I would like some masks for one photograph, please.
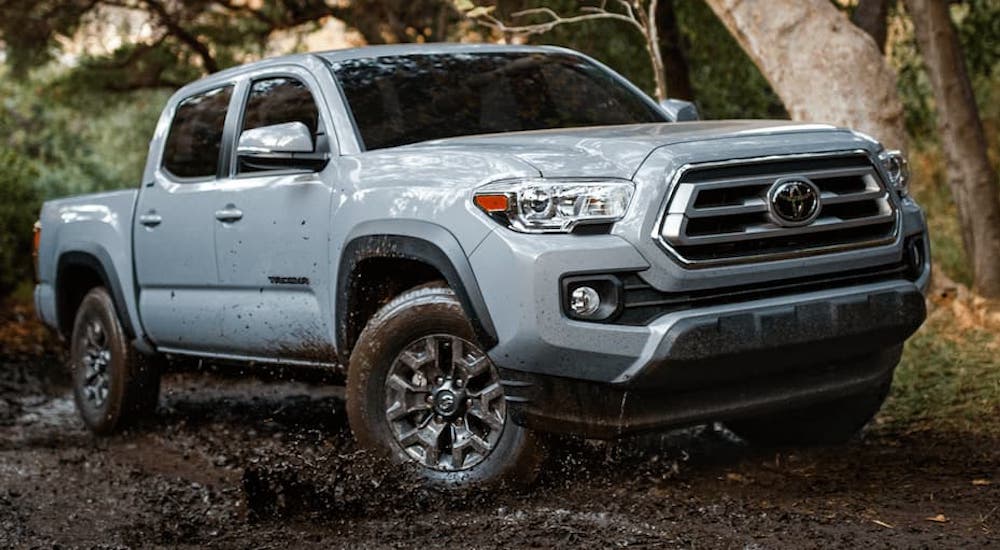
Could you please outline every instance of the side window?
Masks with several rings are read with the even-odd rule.
[[[319,132],[319,112],[312,95],[306,85],[295,79],[282,77],[257,81],[252,85],[247,103],[242,130],[291,122],[303,122],[314,136]]]
[[[178,105],[165,144],[163,158],[163,167],[173,175],[185,178],[199,178],[216,176],[226,116],[233,89],[230,85],[187,98]]]
[[[294,78],[286,77],[276,77],[257,81],[252,84],[245,108],[242,131],[284,123],[299,122],[305,124],[313,138],[314,145],[318,152],[326,148],[326,141],[322,137],[324,132],[320,122],[319,110],[312,94],[304,83]],[[272,169],[282,169],[281,163],[277,162],[270,165],[241,161],[238,166],[241,173]]]

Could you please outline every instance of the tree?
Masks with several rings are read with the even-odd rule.
[[[675,7],[673,0],[660,0],[655,11],[654,23],[659,30],[659,42],[658,46],[661,52],[664,66],[666,90],[670,97],[692,101],[694,100],[694,93],[691,81],[687,55],[683,47],[681,32]]]
[[[885,51],[888,29],[889,0],[859,0],[858,4],[853,12],[851,16],[851,22],[863,30],[874,39],[880,50],[884,53]]]
[[[0,189],[3,189],[4,200],[0,202],[0,299],[16,288],[19,282],[30,280],[32,265],[30,261],[32,250],[32,226],[37,217],[40,204],[40,196],[33,184],[37,174],[31,163],[15,152],[0,145],[0,166],[4,167],[0,172]]]
[[[895,76],[873,40],[852,23],[828,0],[705,0],[734,36],[771,84],[793,119],[832,123],[852,127],[879,137],[888,147],[905,148],[906,140],[902,105],[896,92]]]
[[[247,57],[262,53],[272,33],[314,27],[330,17],[339,19],[360,32],[370,44],[444,40],[450,24],[459,18],[457,13],[445,0],[356,0],[333,2],[322,0],[7,0],[0,0],[0,39],[6,47],[7,63],[18,76],[50,60],[65,38],[71,38],[83,25],[95,22],[113,23],[123,11],[141,14],[153,31],[148,39],[124,44],[111,54],[85,58],[77,71],[77,83],[84,82],[90,87],[122,91],[144,88],[177,87],[199,76],[245,61]]]
[[[941,0],[906,0],[906,6],[913,21],[917,42],[924,61],[934,94],[941,145],[947,161],[947,181],[957,208],[965,250],[972,263],[974,287],[981,295],[1000,298],[1000,193],[997,186],[997,174],[987,159],[987,144],[964,57],[950,14],[948,2]]]

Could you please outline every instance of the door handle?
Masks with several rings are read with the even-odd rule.
[[[145,214],[139,216],[139,222],[143,225],[147,227],[154,227],[160,225],[162,222],[162,217],[154,212],[156,211],[150,211],[149,213]]]
[[[224,208],[215,212],[216,219],[225,223],[231,223],[240,220],[243,216],[243,212],[230,203]]]

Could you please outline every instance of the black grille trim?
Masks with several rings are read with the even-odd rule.
[[[657,290],[647,283],[636,273],[621,274],[624,304],[619,314],[612,321],[616,324],[636,326],[642,326],[667,313],[716,305],[729,304],[793,294],[901,279],[913,280],[913,275],[903,262],[873,268],[853,270],[818,276],[804,277],[754,284],[678,293],[664,292]]]

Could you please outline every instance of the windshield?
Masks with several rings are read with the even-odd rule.
[[[649,100],[629,88],[613,75],[580,57],[568,54],[524,52],[485,53],[423,54],[355,59],[332,63],[332,69],[342,87],[365,146],[369,150],[449,137],[540,129],[664,122],[665,118]]]

